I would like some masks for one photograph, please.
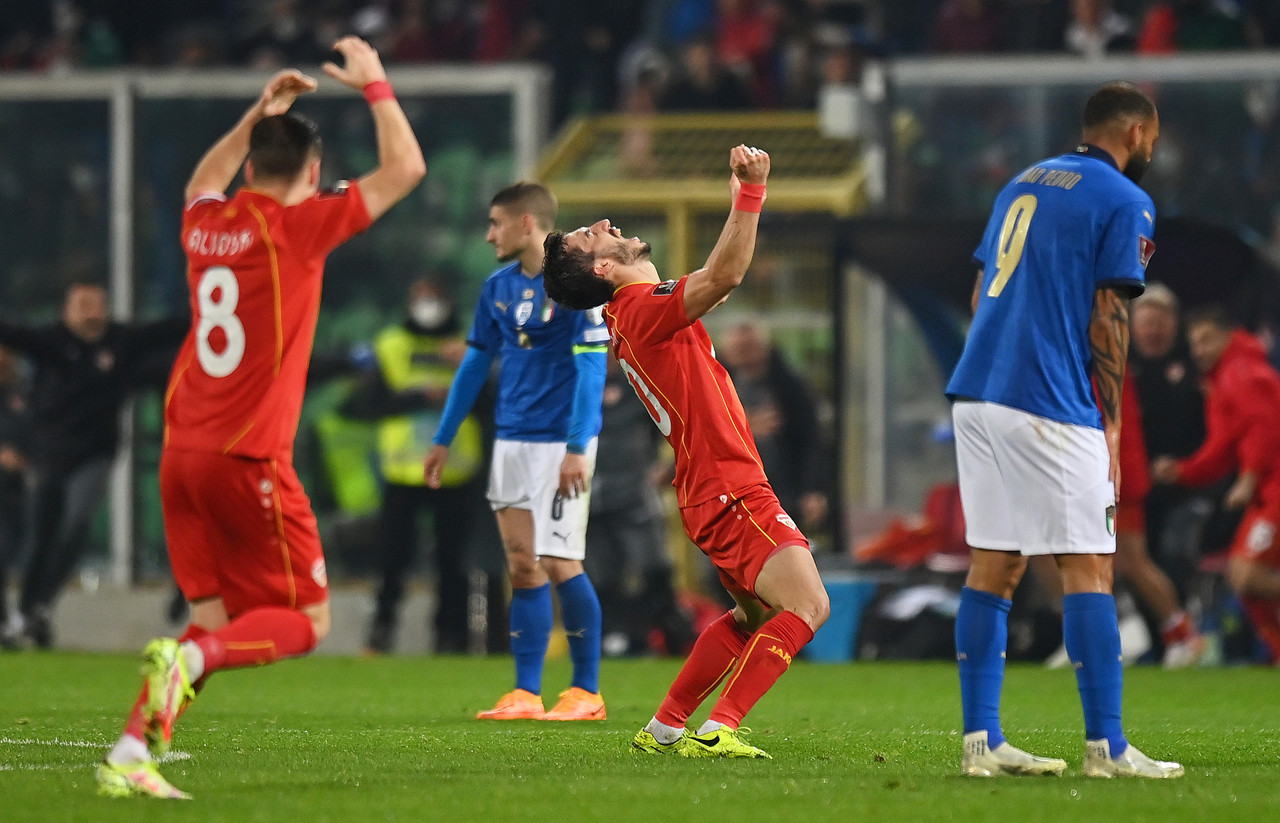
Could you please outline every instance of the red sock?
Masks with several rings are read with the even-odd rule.
[[[300,612],[284,607],[259,607],[244,613],[216,631],[204,635],[194,640],[204,654],[205,676],[219,670],[272,663],[281,658],[303,655],[311,651],[316,645],[315,633],[310,619]]]
[[[686,661],[655,716],[660,723],[677,728],[683,727],[688,718],[727,675],[742,652],[749,635],[739,627],[731,612],[727,612],[705,629],[698,638]]]
[[[778,614],[764,624],[750,639],[736,671],[726,684],[708,719],[735,729],[739,727],[743,718],[789,667],[793,658],[814,636],[813,629],[793,612],[785,611]]]
[[[1272,662],[1280,661],[1280,615],[1277,611],[1277,601],[1267,600],[1242,595],[1240,599],[1257,635],[1266,645],[1270,651]]]
[[[1191,638],[1195,632],[1188,614],[1184,611],[1179,611],[1173,616],[1177,619],[1170,625],[1162,628],[1162,640],[1166,646],[1184,642]]]

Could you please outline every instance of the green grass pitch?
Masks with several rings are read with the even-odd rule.
[[[1183,761],[1188,776],[1174,781],[1103,781],[1080,778],[1081,716],[1071,672],[1012,666],[1005,687],[1005,726],[1013,741],[1038,753],[1064,756],[1072,766],[1065,777],[977,780],[958,777],[959,715],[955,667],[944,663],[819,665],[799,661],[748,718],[753,741],[774,755],[773,761],[701,761],[629,754],[628,739],[651,715],[678,666],[677,661],[605,661],[602,681],[610,718],[600,723],[483,722],[471,719],[509,685],[511,665],[506,658],[313,658],[217,675],[178,727],[174,759],[162,769],[170,781],[196,795],[193,803],[100,799],[93,794],[92,767],[115,736],[137,685],[136,663],[123,656],[62,653],[0,655],[0,821],[317,821],[609,821],[1018,821],[1263,821],[1280,819],[1280,672],[1255,668],[1166,672],[1152,668],[1127,669],[1125,711],[1128,734],[1150,755]],[[547,694],[552,695],[568,681],[566,662],[547,667]]]

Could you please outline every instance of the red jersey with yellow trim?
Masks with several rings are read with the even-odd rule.
[[[724,503],[750,487],[768,483],[741,401],[724,367],[715,359],[711,340],[700,320],[689,321],[682,300],[687,278],[676,281],[631,284],[618,289],[603,311],[617,361],[654,421],[675,452],[677,502],[682,509],[719,498]]]
[[[265,193],[242,188],[230,200],[217,191],[197,195],[185,208],[181,240],[187,259],[193,324],[175,362],[165,399],[165,447],[259,458],[290,458],[299,418],[319,307],[324,260],[333,249],[371,224],[359,187],[354,183],[341,192],[319,194],[288,208]]]

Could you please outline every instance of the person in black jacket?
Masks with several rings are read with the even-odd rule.
[[[8,572],[17,557],[25,530],[24,501],[24,478],[26,467],[26,434],[29,418],[27,411],[27,385],[17,359],[9,350],[0,347],[0,647],[9,648],[17,644],[13,627],[8,624],[9,611],[7,603]]]
[[[170,363],[190,323],[185,319],[172,319],[150,324],[128,325],[110,321],[106,289],[99,282],[75,281],[66,290],[61,322],[34,328],[0,321],[0,343],[27,357],[35,367],[29,404],[28,477],[31,552],[23,580],[19,604],[25,636],[39,648],[52,646],[51,616],[54,601],[80,560],[92,518],[103,499],[110,468],[120,441],[120,409],[130,394]]]

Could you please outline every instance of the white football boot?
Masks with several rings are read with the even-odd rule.
[[[962,761],[962,775],[973,777],[993,777],[1003,775],[1044,775],[1061,776],[1067,765],[1063,759],[1039,757],[1017,748],[1005,741],[993,750],[988,745],[988,732],[984,730],[965,734]]]
[[[1085,776],[1105,778],[1120,777],[1131,777],[1161,779],[1177,778],[1183,776],[1185,768],[1179,763],[1155,760],[1144,754],[1130,743],[1119,757],[1112,757],[1108,739],[1086,741],[1086,751],[1082,771]]]

